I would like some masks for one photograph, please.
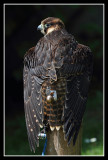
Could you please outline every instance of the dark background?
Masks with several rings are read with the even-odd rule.
[[[5,154],[9,155],[32,154],[29,150],[28,141],[26,133],[24,114],[23,91],[23,57],[27,50],[32,47],[36,45],[37,41],[42,37],[41,33],[37,31],[37,26],[42,22],[40,21],[48,17],[57,17],[62,19],[68,32],[74,35],[77,41],[90,47],[93,53],[94,57],[94,62],[93,75],[89,91],[89,94],[85,116],[82,147],[82,154],[103,154],[103,92],[103,5],[5,5],[5,67]],[[91,138],[96,137],[97,141],[94,143],[87,144],[83,141],[87,138]],[[43,140],[39,147],[42,149],[37,149],[36,154],[40,154],[43,147]]]

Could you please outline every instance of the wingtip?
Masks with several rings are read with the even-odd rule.
[[[50,126],[51,131],[54,131],[55,127]]]
[[[56,126],[56,130],[59,131],[61,127],[62,126]]]

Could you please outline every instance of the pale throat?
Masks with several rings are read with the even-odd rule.
[[[57,26],[55,27],[51,27],[47,29],[47,34],[51,33],[52,31],[60,29],[61,28]]]

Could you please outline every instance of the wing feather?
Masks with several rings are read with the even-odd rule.
[[[42,84],[48,76],[48,71],[43,65],[43,64],[45,60],[43,57],[46,57],[47,59],[46,52],[44,49],[44,42],[40,41],[39,41],[37,45],[29,50],[26,54],[24,58],[24,68],[23,72],[24,88],[24,101],[25,115],[27,130],[29,142],[31,150],[33,150],[35,153],[35,149],[36,145],[39,146],[39,142],[38,135],[40,131],[40,127],[44,126],[43,121],[43,108],[41,90],[42,92]],[[45,47],[46,49],[46,46]]]
[[[72,60],[72,63],[64,64],[63,65],[60,69],[61,75],[64,76],[64,74],[67,78],[66,89],[66,98],[65,103],[63,121],[64,119],[64,125],[65,139],[68,139],[68,146],[70,143],[73,136],[73,142],[74,146],[79,132],[79,130],[81,125],[87,99],[88,90],[91,77],[92,73],[92,54],[89,48],[83,45],[79,44],[78,44],[75,50],[72,54],[74,55],[74,60]],[[69,58],[68,56],[67,60]]]

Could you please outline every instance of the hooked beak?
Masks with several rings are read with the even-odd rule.
[[[40,24],[37,28],[37,30],[42,30],[42,25]]]

